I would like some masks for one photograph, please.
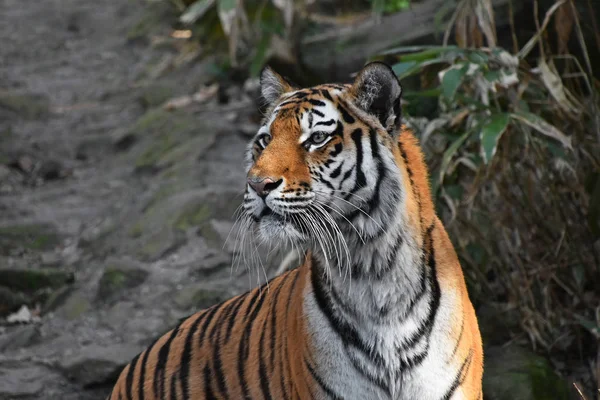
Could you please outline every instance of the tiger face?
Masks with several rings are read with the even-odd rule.
[[[397,166],[394,160],[393,148],[400,123],[400,84],[388,65],[372,62],[360,72],[352,85],[322,85],[307,89],[297,90],[286,80],[268,68],[261,73],[261,92],[270,106],[262,125],[251,142],[247,154],[247,183],[244,201],[245,212],[258,224],[261,236],[266,239],[304,241],[317,238],[332,238],[353,230],[364,236],[376,235],[385,224],[385,220],[400,197]]]

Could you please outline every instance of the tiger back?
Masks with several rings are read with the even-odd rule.
[[[261,92],[269,107],[262,125],[248,147],[244,221],[262,238],[277,242],[291,241],[307,249],[301,265],[262,286],[188,317],[142,352],[123,370],[109,398],[116,399],[482,399],[483,352],[478,325],[456,253],[434,209],[423,155],[413,134],[401,125],[400,105],[401,87],[391,68],[381,63],[367,64],[350,85],[328,84],[300,90],[267,67],[261,74]]]

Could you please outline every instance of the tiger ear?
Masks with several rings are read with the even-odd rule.
[[[354,96],[356,105],[366,112],[376,117],[390,134],[395,135],[401,124],[401,109],[400,104],[402,89],[398,79],[393,71],[387,64],[380,62],[372,62],[363,67],[356,77],[351,89]]]
[[[274,71],[269,66],[265,66],[260,75],[261,94],[263,98],[268,104],[272,103],[285,93],[294,90],[294,85],[283,77]]]

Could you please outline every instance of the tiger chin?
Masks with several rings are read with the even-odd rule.
[[[477,321],[467,290],[459,261],[446,232],[434,210],[423,155],[413,134],[401,125],[401,87],[392,70],[383,63],[369,63],[359,73],[352,84],[327,84],[301,90],[267,67],[261,74],[261,92],[269,107],[262,125],[249,145],[244,213],[267,240],[295,240],[308,246],[301,265],[271,280],[267,288],[258,288],[190,316],[132,360],[123,370],[109,398],[124,399],[482,399],[483,348]]]

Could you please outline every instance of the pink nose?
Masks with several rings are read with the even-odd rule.
[[[247,180],[249,186],[262,198],[266,197],[269,193],[275,189],[280,186],[284,179],[280,179],[276,181],[270,178],[253,177],[249,177]]]

